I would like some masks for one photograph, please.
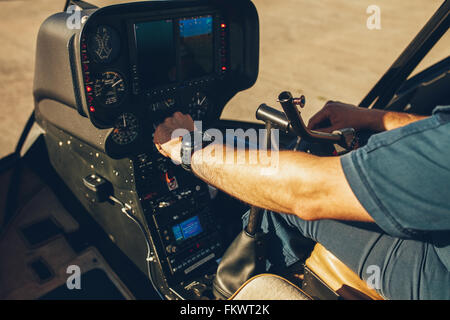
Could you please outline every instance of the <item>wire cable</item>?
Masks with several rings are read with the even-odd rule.
[[[147,255],[146,259],[147,271],[149,279],[154,289],[157,293],[161,300],[165,300],[163,295],[159,290],[155,283],[150,270],[150,263],[154,261],[154,258],[152,254],[150,241],[141,222],[137,218],[130,214],[131,207],[127,204],[125,204],[116,198],[112,196],[108,198],[121,206],[121,212],[123,213],[138,226],[144,237],[146,243],[147,249]]]

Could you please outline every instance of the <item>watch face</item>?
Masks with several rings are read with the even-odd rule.
[[[190,170],[191,159],[194,152],[202,149],[210,144],[215,141],[214,136],[210,136],[209,134],[198,131],[193,131],[183,136],[181,146],[181,157],[182,165],[188,166],[188,168],[184,167],[186,169]]]
[[[195,136],[194,132],[191,132],[183,136],[181,146],[181,158],[182,164],[190,166],[192,154],[193,154],[195,143]],[[197,134],[197,136],[200,136],[200,142],[202,138],[202,136]]]

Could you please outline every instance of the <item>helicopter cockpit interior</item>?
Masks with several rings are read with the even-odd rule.
[[[280,129],[280,148],[292,147],[302,137],[311,142],[316,154],[338,154],[357,148],[357,136],[353,129],[326,134],[307,129],[298,111],[305,103],[304,97],[295,98],[287,91],[277,96],[284,113],[264,104],[255,107],[257,123],[220,119],[223,109],[235,95],[253,86],[258,78],[259,60],[259,23],[257,10],[251,0],[207,0],[131,2],[97,7],[83,1],[68,0],[65,9],[48,17],[41,25],[37,39],[33,95],[34,111],[13,155],[2,160],[0,180],[5,180],[5,211],[10,213],[11,226],[20,231],[6,232],[0,245],[0,254],[10,254],[13,250],[26,252],[3,268],[10,272],[31,268],[38,278],[33,285],[8,282],[0,297],[41,299],[66,297],[65,279],[67,265],[82,265],[87,273],[102,269],[116,289],[103,285],[109,293],[118,291],[119,298],[151,298],[173,300],[208,300],[230,298],[217,294],[213,286],[220,263],[242,230],[242,214],[254,208],[209,185],[161,154],[152,141],[157,126],[175,112],[188,114],[204,129]],[[363,101],[360,106],[428,114],[423,102],[433,96],[433,104],[448,103],[449,57],[406,81],[407,76],[448,28],[448,1],[424,27],[422,37],[416,38]],[[360,298],[383,299],[329,252],[318,244],[305,240],[302,264],[282,275],[303,289],[298,299],[321,299]],[[18,217],[32,208],[40,209],[39,217]],[[25,244],[13,248],[3,244],[20,237]],[[345,283],[352,283],[354,288],[346,293],[336,293]],[[24,264],[22,255],[34,258]],[[332,271],[333,275],[320,274],[320,270]],[[17,199],[27,199],[23,208]]]

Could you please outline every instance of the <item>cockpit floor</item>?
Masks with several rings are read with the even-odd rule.
[[[20,179],[29,182],[20,184],[16,194],[17,199],[22,199],[17,203],[15,212],[10,215],[4,226],[0,235],[0,299],[133,299],[133,295],[114,272],[97,249],[93,246],[89,246],[78,252],[73,248],[68,240],[70,234],[79,230],[79,224],[65,209],[51,189],[30,170],[22,168],[20,174]],[[18,169],[15,167],[0,174],[0,184],[8,187],[11,178]],[[5,195],[7,190],[3,190],[2,195],[3,200],[8,199]],[[2,218],[8,216],[3,213]]]

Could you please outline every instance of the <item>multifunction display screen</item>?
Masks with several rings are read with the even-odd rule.
[[[176,55],[173,31],[173,20],[162,20],[160,21],[154,21],[139,23],[135,24],[135,31],[137,54],[139,73],[142,84],[145,88],[150,88],[156,86],[169,84],[177,80],[176,67]]]
[[[213,31],[213,20],[212,16],[203,16],[199,17],[186,19],[180,19],[179,23],[180,45],[181,67],[181,79],[184,80],[203,76],[213,72],[214,60]]]
[[[193,237],[201,233],[203,230],[200,224],[200,222],[198,216],[195,216],[179,224],[172,227],[172,230],[176,241],[182,241],[189,238]]]
[[[150,89],[154,87],[167,85],[179,81],[183,81],[208,75],[214,72],[214,48],[213,15],[204,15],[195,17],[139,22],[134,24],[137,62],[141,83],[144,89]]]

